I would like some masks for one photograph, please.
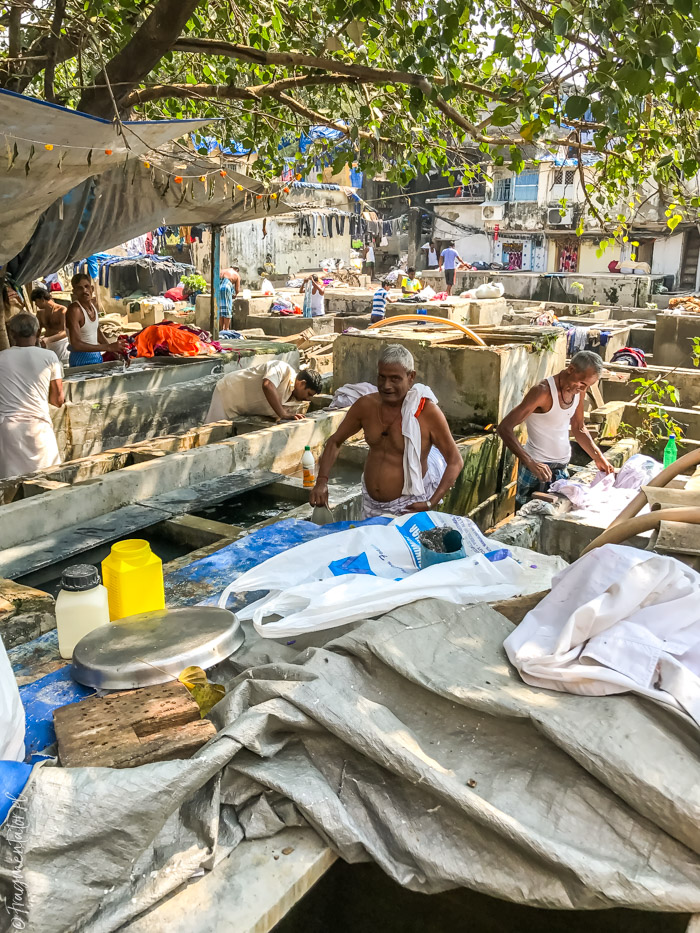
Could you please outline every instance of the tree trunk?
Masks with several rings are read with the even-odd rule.
[[[171,49],[200,0],[159,0],[156,6],[128,42],[106,66],[106,72],[101,70],[94,80],[95,87],[84,89],[77,110],[108,119],[115,117],[112,97],[107,82],[112,86],[117,104],[154,69],[164,54]]]
[[[9,340],[6,327],[6,316],[5,293],[5,276],[4,272],[0,271],[0,351],[4,350],[9,348]]]

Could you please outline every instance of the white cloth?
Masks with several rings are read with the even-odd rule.
[[[319,290],[312,290],[310,298],[311,317],[321,316],[325,314],[324,303],[324,296]]]
[[[365,258],[365,263],[375,263],[375,254],[373,246],[368,246],[366,251]]]
[[[527,454],[538,462],[567,464],[571,456],[570,433],[570,422],[576,411],[579,399],[575,397],[571,406],[565,409],[561,407],[557,388],[553,375],[546,378],[552,399],[552,406],[549,412],[543,413],[532,412],[525,421],[528,437],[524,447]]]
[[[274,286],[268,278],[264,277],[261,282],[261,290],[264,295],[269,296],[274,296],[275,292]]]
[[[51,419],[48,398],[50,381],[62,379],[62,369],[57,356],[53,351],[37,347],[12,347],[0,353],[0,478],[21,475],[58,464],[61,460]]]
[[[268,379],[276,388],[283,405],[289,400],[293,391],[297,374],[289,364],[279,360],[274,360],[225,375],[216,385],[205,423],[232,419],[240,415],[257,415],[276,417],[263,391],[263,380]]]
[[[68,342],[68,336],[58,338],[50,337],[45,337],[46,349],[47,349],[55,353],[59,360],[63,364],[68,364],[70,352]]]
[[[371,383],[365,382],[354,384],[345,384],[335,391],[328,409],[337,409],[349,407],[356,401],[363,396],[377,392],[377,387]]]
[[[430,388],[422,384],[414,384],[408,392],[402,404],[402,434],[405,438],[403,459],[404,479],[402,495],[420,497],[425,501],[425,491],[421,458],[422,447],[421,440],[421,430],[419,420],[415,415],[423,398],[429,400],[436,404],[438,400]]]
[[[534,686],[590,696],[600,696],[632,691],[686,711],[700,726],[700,574],[673,558],[610,543],[589,553],[554,578],[551,591],[503,643],[508,656],[525,682]]]
[[[435,248],[428,248],[427,262],[429,268],[437,268],[439,263],[438,256],[437,252]]]

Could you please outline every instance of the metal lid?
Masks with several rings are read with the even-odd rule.
[[[95,566],[86,564],[70,565],[63,571],[61,581],[61,588],[70,591],[81,591],[91,589],[100,584],[99,572]]]
[[[168,609],[131,616],[97,628],[81,639],[74,649],[70,675],[79,683],[99,689],[127,689],[164,683],[178,676],[188,666],[198,666],[206,670],[233,654],[245,641],[238,618],[229,610],[212,607],[195,606],[177,609]]]

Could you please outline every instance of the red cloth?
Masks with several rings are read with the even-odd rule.
[[[60,283],[58,282],[52,282],[50,286],[50,291],[62,291],[62,287]]]
[[[180,301],[185,300],[184,290],[182,286],[175,286],[167,291],[163,296],[174,301]]]
[[[135,344],[138,357],[152,357],[156,355],[193,356],[203,351],[202,344],[199,338],[189,331],[177,326],[165,325],[150,325],[135,336]]]

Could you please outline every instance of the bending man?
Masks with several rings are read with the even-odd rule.
[[[364,518],[389,513],[394,515],[434,509],[454,483],[463,468],[463,460],[433,393],[427,386],[414,384],[416,374],[412,354],[401,345],[393,344],[386,347],[381,354],[378,366],[378,391],[361,397],[350,408],[343,422],[327,443],[319,463],[319,474],[310,498],[311,505],[328,505],[328,475],[344,442],[362,430],[369,449],[363,477],[363,504]]]
[[[39,322],[33,314],[21,313],[11,317],[6,326],[13,345],[0,353],[0,478],[26,474],[61,463],[49,406],[61,407],[64,403],[61,365],[55,352],[37,346]]]
[[[540,382],[527,393],[522,402],[505,417],[498,427],[498,433],[508,447],[519,458],[519,465],[516,501],[519,508],[537,491],[546,491],[553,481],[568,477],[568,466],[571,456],[570,433],[600,470],[610,474],[614,469],[594,442],[584,424],[584,400],[587,389],[598,381],[603,369],[601,357],[591,351],[582,351],[575,354],[566,369]],[[526,425],[528,437],[524,447],[515,436],[515,428],[522,424]]]
[[[304,416],[296,411],[295,403],[308,401],[322,389],[321,375],[317,371],[303,370],[298,373],[288,364],[279,359],[227,374],[216,384],[205,423],[229,420],[245,415],[275,417],[281,420],[300,420]]]

